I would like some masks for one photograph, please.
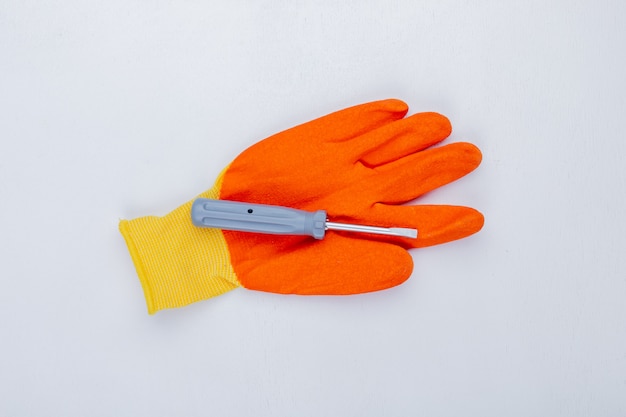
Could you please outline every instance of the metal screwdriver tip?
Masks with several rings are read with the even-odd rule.
[[[395,235],[395,236],[411,238],[417,238],[419,232],[415,229],[405,228],[390,228],[390,232],[391,231],[396,234]]]

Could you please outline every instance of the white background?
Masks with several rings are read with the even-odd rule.
[[[0,416],[9,416],[561,416],[626,416],[626,220],[625,205],[626,3],[619,1],[256,1],[59,1],[1,0],[0,13]],[[147,315],[142,291],[117,225],[119,219],[165,213],[209,187],[220,170],[247,146],[269,135],[343,107],[391,96],[408,101],[412,112],[437,111],[449,116],[455,128],[450,141],[470,140],[485,154],[481,168],[467,177],[427,196],[421,201],[470,205],[484,212],[487,224],[479,234],[462,241],[412,252],[416,270],[406,285],[379,293],[348,297],[296,297],[240,290],[184,308]]]

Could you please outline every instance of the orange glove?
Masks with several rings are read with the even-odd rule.
[[[286,206],[310,211],[325,209],[333,221],[389,227],[418,228],[418,239],[333,232],[328,232],[323,240],[317,240],[307,236],[281,236],[195,228],[189,218],[190,202],[163,218],[151,217],[121,222],[120,228],[125,237],[144,287],[150,312],[169,307],[175,307],[222,293],[237,286],[276,293],[311,294],[353,294],[385,289],[402,283],[411,275],[413,263],[407,249],[434,245],[465,237],[481,230],[484,216],[468,207],[429,205],[402,205],[436,188],[458,179],[475,169],[481,162],[480,150],[468,143],[456,143],[436,148],[430,147],[446,138],[451,132],[450,122],[443,116],[435,113],[419,113],[406,118],[407,105],[399,100],[385,100],[352,107],[323,117],[274,135],[248,148],[225,169],[213,188],[200,196],[205,197]]]

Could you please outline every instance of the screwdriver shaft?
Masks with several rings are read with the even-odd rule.
[[[358,232],[401,237],[413,238],[417,238],[418,231],[415,229],[395,227],[391,228],[350,224],[331,222],[327,221],[325,225],[327,230]]]

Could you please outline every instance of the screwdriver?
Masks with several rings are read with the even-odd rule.
[[[330,230],[367,233],[410,238],[417,238],[417,229],[394,227],[390,228],[332,222],[328,221],[326,211],[320,210],[312,212],[279,206],[230,201],[199,198],[193,202],[191,212],[192,221],[195,226],[247,232],[284,235],[309,235],[317,239],[324,238],[326,231]]]

